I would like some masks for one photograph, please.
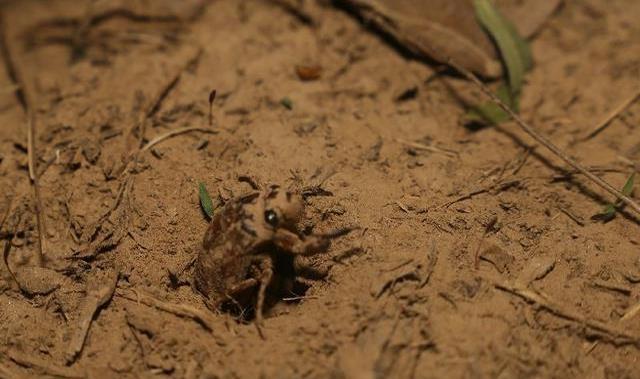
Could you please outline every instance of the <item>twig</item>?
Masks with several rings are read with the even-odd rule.
[[[310,295],[308,296],[302,296],[288,297],[282,298],[282,301],[296,301],[308,299],[316,299],[320,298],[318,296]]]
[[[510,180],[499,181],[495,182],[486,187],[471,191],[455,199],[436,207],[437,208],[446,208],[456,203],[466,200],[470,199],[475,196],[481,194],[486,193],[495,189],[502,191],[519,184],[524,179],[514,179]]]
[[[308,25],[314,25],[316,20],[314,18],[309,12],[305,11],[301,5],[294,0],[270,0],[270,2],[280,7],[289,13],[297,18],[302,22]]]
[[[40,190],[39,179],[35,172],[35,162],[34,153],[35,149],[34,145],[35,133],[35,127],[34,125],[35,121],[33,116],[29,116],[28,127],[28,158],[29,176],[34,192],[36,212],[36,221],[38,232],[38,246],[37,265],[42,267],[44,263],[45,227],[43,213],[43,208]]]
[[[214,89],[210,92],[208,100],[209,104],[209,115],[208,119],[209,123],[209,126],[213,126],[213,104],[215,100],[217,91],[215,90],[217,89]]]
[[[58,377],[67,378],[86,378],[86,373],[73,368],[54,365],[47,362],[46,361],[31,354],[28,355],[16,350],[9,350],[6,355],[13,361],[19,365],[24,367],[33,369],[42,374]]]
[[[137,139],[138,141],[138,149],[142,148],[146,129],[147,122],[160,108],[161,104],[171,91],[176,86],[185,70],[186,70],[195,62],[199,59],[202,54],[203,50],[199,48],[194,55],[189,58],[183,65],[179,66],[175,73],[170,78],[170,80],[163,85],[154,96],[152,100],[142,112],[138,121],[131,130],[132,133],[137,130],[139,134]],[[137,156],[137,151],[133,156],[133,157]]]
[[[142,293],[139,291],[134,291],[136,296],[132,296],[131,294],[118,292],[117,295],[122,298],[149,306],[165,312],[173,314],[179,317],[184,317],[192,319],[201,324],[207,331],[214,333],[215,329],[210,313],[185,304],[176,304],[165,302],[149,295]],[[219,337],[217,337],[220,342]]]
[[[410,213],[410,212],[406,205],[405,205],[401,202],[398,199],[395,203],[400,209],[406,213]]]
[[[592,138],[601,132],[616,118],[623,112],[640,97],[640,89],[637,89],[631,96],[626,99],[617,107],[613,110],[584,137],[583,136],[582,141],[585,141]]]
[[[66,357],[67,364],[74,362],[76,358],[83,348],[85,343],[86,338],[93,319],[97,312],[102,307],[112,298],[117,284],[119,274],[116,270],[109,278],[108,282],[96,290],[90,291],[81,309],[79,318],[80,322],[77,329],[72,338],[67,350]]]
[[[11,240],[13,237],[11,234],[5,243],[3,250],[3,257],[2,257],[5,268],[10,275],[13,281],[14,281],[18,288],[20,288],[20,284],[15,274],[10,268],[8,262],[8,258],[11,247]]]
[[[38,232],[38,241],[36,262],[38,266],[43,266],[44,262],[45,229],[42,202],[40,194],[39,182],[36,168],[35,149],[36,120],[35,117],[35,101],[31,87],[27,87],[27,82],[24,74],[15,60],[16,53],[13,42],[8,39],[6,33],[3,15],[0,13],[0,52],[2,55],[5,67],[11,79],[16,86],[15,94],[24,111],[27,122],[27,138],[28,170],[30,182],[33,188],[35,201],[36,213],[36,220]]]
[[[186,127],[170,131],[153,139],[146,144],[140,151],[143,152],[148,150],[157,144],[165,140],[178,135],[190,132],[197,131],[205,133],[213,134],[217,134],[219,132],[213,129],[201,127]]]
[[[118,207],[129,191],[130,191],[133,184],[133,180],[132,177],[128,176],[120,183],[119,187],[118,192],[114,201],[110,208],[93,223],[89,230],[91,231],[83,234],[83,238],[86,242],[90,242],[95,236],[96,232],[100,229],[102,225]]]
[[[640,303],[638,303],[628,309],[618,321],[620,323],[625,323],[629,320],[636,316],[640,311]],[[588,348],[587,353],[590,353],[597,346],[599,341],[596,341]]]
[[[558,209],[573,221],[580,226],[584,228],[585,224],[582,218],[576,215],[568,209],[562,206],[558,206]]]
[[[485,240],[488,235],[494,228],[498,220],[497,216],[493,216],[485,226],[483,233],[478,242],[478,244],[474,254],[474,267],[476,270],[480,268],[479,267],[481,256],[481,249]]]
[[[624,170],[616,168],[610,167],[606,167],[592,166],[588,168],[591,172],[606,173],[623,173],[628,174],[628,170]],[[568,180],[572,179],[574,175],[580,174],[582,173],[576,170],[571,170],[560,174],[554,175],[551,179],[551,181],[557,181]]]
[[[438,260],[438,251],[436,245],[436,241],[437,240],[433,239],[429,248],[429,261],[427,265],[425,274],[423,279],[417,288],[421,288],[428,284],[433,273]]]
[[[502,101],[483,83],[472,73],[449,58],[448,63],[469,80],[473,82],[488,98],[502,109],[515,121],[518,126],[536,141],[545,147],[572,167],[580,172],[597,185],[608,192],[613,195],[632,208],[640,215],[640,206],[632,199],[621,192],[599,177],[594,174],[570,157],[559,148],[529,125],[507,105]]]
[[[545,309],[555,315],[570,321],[576,322],[585,326],[600,334],[602,339],[617,345],[632,345],[640,349],[640,336],[628,332],[608,325],[604,323],[586,318],[578,312],[564,308],[557,304],[555,304],[545,296],[537,292],[520,287],[497,283],[493,285],[498,289],[520,297],[527,301]]]
[[[518,163],[514,169],[512,171],[510,175],[515,176],[524,166],[525,165],[528,158],[531,154],[535,148],[535,146],[530,147],[526,148],[524,155],[519,159]]]
[[[460,155],[456,152],[451,150],[445,149],[440,148],[416,142],[408,141],[401,139],[396,139],[396,141],[402,144],[415,149],[420,150],[443,154],[449,157],[455,158]]]
[[[632,292],[631,288],[621,285],[607,282],[599,280],[597,280],[591,284],[593,287],[618,293],[626,296],[630,296]]]
[[[35,118],[32,110],[28,110],[28,165],[30,181],[31,181],[34,192],[36,212],[36,221],[38,232],[38,245],[37,266],[44,266],[45,224],[44,226],[43,207],[40,192],[39,179],[36,173],[35,162],[35,148],[34,144],[35,136]]]
[[[629,308],[629,309],[620,319],[620,321],[624,321],[628,320],[632,318],[639,313],[640,313],[640,303],[639,303]]]

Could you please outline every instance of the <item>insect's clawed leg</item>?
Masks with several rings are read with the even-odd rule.
[[[310,236],[307,238],[302,239],[301,237],[294,233],[285,229],[280,229],[275,232],[274,243],[281,249],[295,255],[311,255],[327,251],[330,244],[330,240],[325,238],[314,236]]]
[[[356,228],[344,228],[321,234],[313,234],[308,236],[302,237],[286,229],[280,229],[275,232],[274,242],[278,247],[295,255],[312,255],[325,252],[328,250],[332,239],[344,236]]]
[[[259,334],[263,340],[265,337],[261,328],[263,320],[263,311],[266,294],[266,290],[272,279],[273,275],[273,263],[270,258],[261,258],[260,265],[261,275],[259,279],[260,287],[259,285],[257,301],[255,312],[257,314],[255,315],[256,319],[255,323]]]

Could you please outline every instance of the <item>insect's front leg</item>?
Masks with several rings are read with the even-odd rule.
[[[312,235],[303,239],[295,233],[285,229],[280,229],[276,231],[273,241],[276,246],[295,255],[311,255],[324,252],[329,248],[330,240],[322,236],[316,236]]]

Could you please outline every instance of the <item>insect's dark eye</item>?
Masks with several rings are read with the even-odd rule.
[[[279,222],[278,216],[276,212],[272,210],[266,210],[264,215],[265,217],[265,221],[270,225],[274,227],[277,227]]]

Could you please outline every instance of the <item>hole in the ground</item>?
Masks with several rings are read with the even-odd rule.
[[[305,296],[306,292],[310,287],[309,285],[300,281],[296,280],[296,273],[294,267],[292,255],[281,251],[275,251],[272,255],[274,263],[273,268],[274,273],[271,282],[267,288],[263,312],[265,317],[269,317],[271,311],[275,305],[293,305],[299,303],[300,300],[294,300],[282,301],[282,299],[293,299]],[[255,316],[255,306],[257,302],[258,286],[256,286],[239,293],[235,294],[233,298],[223,304],[221,310],[230,314],[239,321],[244,322],[248,322],[254,320]]]

